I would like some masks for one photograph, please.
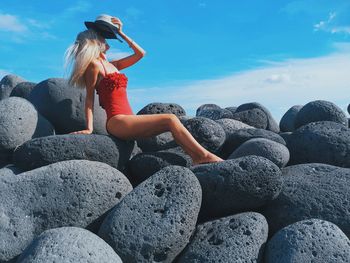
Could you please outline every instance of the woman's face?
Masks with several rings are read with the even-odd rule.
[[[107,49],[108,51],[110,47],[106,40],[107,39],[102,38],[101,40],[102,46],[103,44],[104,50],[101,52],[106,53]]]

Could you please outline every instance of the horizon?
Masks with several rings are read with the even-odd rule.
[[[187,1],[183,7],[175,3],[156,0],[146,2],[138,1],[131,3],[106,0],[96,5],[94,1],[74,1],[44,2],[39,0],[24,3],[18,0],[3,0],[3,5],[0,9],[0,54],[2,58],[0,65],[0,79],[7,74],[14,74],[33,82],[40,82],[49,78],[64,78],[63,56],[66,49],[72,43],[79,32],[85,30],[84,21],[94,21],[99,14],[106,13],[120,18],[123,24],[123,32],[132,39],[146,51],[146,56],[133,66],[122,70],[128,77],[128,98],[135,113],[151,102],[176,103],[184,108],[188,116],[195,116],[196,109],[201,105],[214,103],[223,108],[251,102],[258,102],[267,108],[278,123],[285,112],[294,105],[302,105],[315,100],[325,100],[333,102],[348,115],[346,109],[350,101],[349,91],[350,77],[348,73],[350,66],[350,2],[345,0],[327,1],[323,0],[271,1],[254,0],[247,3],[236,3],[229,1]],[[122,43],[116,40],[108,39],[107,41],[111,47],[107,54],[109,60],[117,59],[133,54],[126,42]]]

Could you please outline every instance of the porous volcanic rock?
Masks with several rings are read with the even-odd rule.
[[[203,104],[199,106],[196,111],[196,116],[200,116],[201,112],[210,109],[208,110],[213,109],[220,109],[222,108],[218,105],[214,104]]]
[[[288,148],[284,145],[280,143],[268,139],[262,138],[255,138],[247,141],[240,145],[227,159],[234,159],[245,156],[252,155],[261,156],[266,158],[270,160],[274,163],[280,168],[286,166],[289,160],[290,155]]]
[[[268,225],[266,219],[260,213],[248,212],[226,217],[204,223],[197,226],[195,234],[190,243],[183,252],[178,262],[209,262],[213,263],[220,262],[224,263],[249,262],[261,262],[263,258],[264,245],[267,240],[268,232]]]
[[[195,229],[197,218],[201,203],[201,187],[196,177],[188,168],[174,165],[163,168],[138,186],[121,201],[108,215],[101,226],[99,234],[105,241],[111,245],[124,262],[172,262],[176,256],[180,253],[189,241],[191,235]]]
[[[213,108],[211,109],[201,110],[197,116],[198,117],[205,117],[214,120],[216,120],[224,118],[231,118],[233,117],[233,113],[230,111],[229,110],[220,108],[221,109]]]
[[[184,109],[179,104],[173,103],[168,103],[155,102],[148,104],[144,107],[138,112],[137,111],[137,115],[152,114],[157,114],[170,113],[174,114],[179,117],[180,116],[186,115],[186,113]]]
[[[28,82],[26,81],[18,84],[14,87],[10,95],[11,96],[21,97],[25,99],[29,99],[29,96],[31,92],[34,88],[37,83],[32,82]]]
[[[86,129],[85,112],[85,103],[86,93],[84,89],[76,88],[69,85],[67,80],[62,78],[50,78],[37,84],[30,94],[29,101],[36,107],[38,111],[54,125],[57,134],[64,134],[75,131]],[[107,135],[106,127],[106,114],[102,107],[99,106],[99,99],[94,100],[93,129],[94,133]],[[99,96],[95,94],[95,98]]]
[[[306,104],[301,108],[296,116],[295,121],[295,128],[298,128],[302,126],[312,122],[325,121],[331,121],[336,122],[342,124],[346,127],[348,127],[348,122],[347,118],[345,114],[338,106],[331,102],[322,100],[316,100]]]
[[[334,224],[327,221],[316,219],[309,219],[297,222],[286,227],[277,232],[268,243],[266,247],[265,258],[266,262],[272,263],[283,262],[329,262],[346,263],[350,262],[350,242],[346,235]]]
[[[109,245],[102,239],[93,233],[85,229],[76,227],[63,227],[47,230],[45,231],[36,238],[33,241],[25,250],[21,255],[17,261],[18,263],[27,262],[36,263],[59,262],[69,262],[83,263],[88,262],[111,263],[122,263],[121,259]]]
[[[0,169],[0,177],[6,175],[16,175],[21,173],[24,172],[23,170],[19,168],[12,164],[9,164]]]
[[[300,110],[303,106],[304,105],[296,105],[292,107],[282,116],[279,126],[281,132],[291,132],[295,130],[295,120],[296,116]]]
[[[152,152],[166,149],[174,147],[178,146],[177,145],[171,132],[169,131],[165,132],[158,135],[147,138],[142,138],[135,140],[137,141],[137,145],[141,148],[143,152]]]
[[[11,95],[10,94],[16,85],[22,82],[23,82],[27,81],[21,77],[20,77],[16,75],[10,74],[3,77],[0,82],[0,100],[7,98]]]
[[[103,163],[85,160],[71,160],[53,164],[16,175],[0,176],[0,223],[0,233],[2,242],[0,242],[0,262],[5,262],[13,259],[24,251],[32,240],[42,232],[47,229],[65,226],[75,226],[90,229],[95,232],[100,225],[95,225],[103,215],[132,190],[132,186],[125,176],[115,168]]]
[[[232,118],[236,120],[240,121],[256,128],[262,129],[266,129],[268,125],[268,118],[264,112],[260,109],[256,108],[252,109],[251,109],[243,111],[233,113],[233,114]]]
[[[200,212],[200,219],[205,220],[219,217],[226,216],[260,207],[266,204],[277,197],[281,190],[282,186],[281,170],[271,161],[263,157],[251,155],[235,159],[228,160],[221,162],[197,165],[190,168],[197,177],[201,185],[203,194],[201,211]]]
[[[314,163],[304,164],[289,166],[282,169],[283,187],[281,192],[277,198],[266,205],[261,211],[268,220],[271,235],[287,225],[306,219],[317,218],[332,222],[342,229],[342,230],[349,238],[350,234],[350,169],[324,164]]]

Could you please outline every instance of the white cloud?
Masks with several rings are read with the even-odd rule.
[[[27,31],[27,28],[25,24],[21,23],[17,17],[13,15],[7,14],[0,14],[0,31],[2,31],[17,32],[15,33]]]
[[[317,31],[324,31],[329,32],[333,34],[337,33],[341,33],[350,34],[350,25],[339,25],[339,24],[336,20],[336,19],[338,16],[338,14],[334,12],[330,12],[327,20],[323,21],[321,21],[318,23],[314,25],[314,30]]]
[[[151,102],[157,101],[162,102],[171,102],[180,104],[186,111],[188,115],[194,116],[197,108],[201,105],[207,103],[215,103],[222,107],[237,106],[249,102],[259,102],[268,108],[276,120],[278,121],[288,109],[294,105],[302,105],[314,100],[322,99],[330,101],[341,107],[344,111],[350,101],[348,96],[350,88],[350,76],[349,72],[350,64],[350,43],[337,43],[336,47],[340,46],[343,48],[336,52],[327,56],[304,59],[290,59],[276,63],[270,63],[262,67],[252,70],[237,73],[216,79],[207,79],[195,81],[181,86],[141,88],[129,90],[131,103],[135,102],[140,108]]]

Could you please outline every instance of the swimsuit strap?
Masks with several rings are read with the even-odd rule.
[[[106,69],[103,63],[102,64],[102,60],[100,60],[102,65],[104,69],[104,76],[108,75],[107,74]]]

